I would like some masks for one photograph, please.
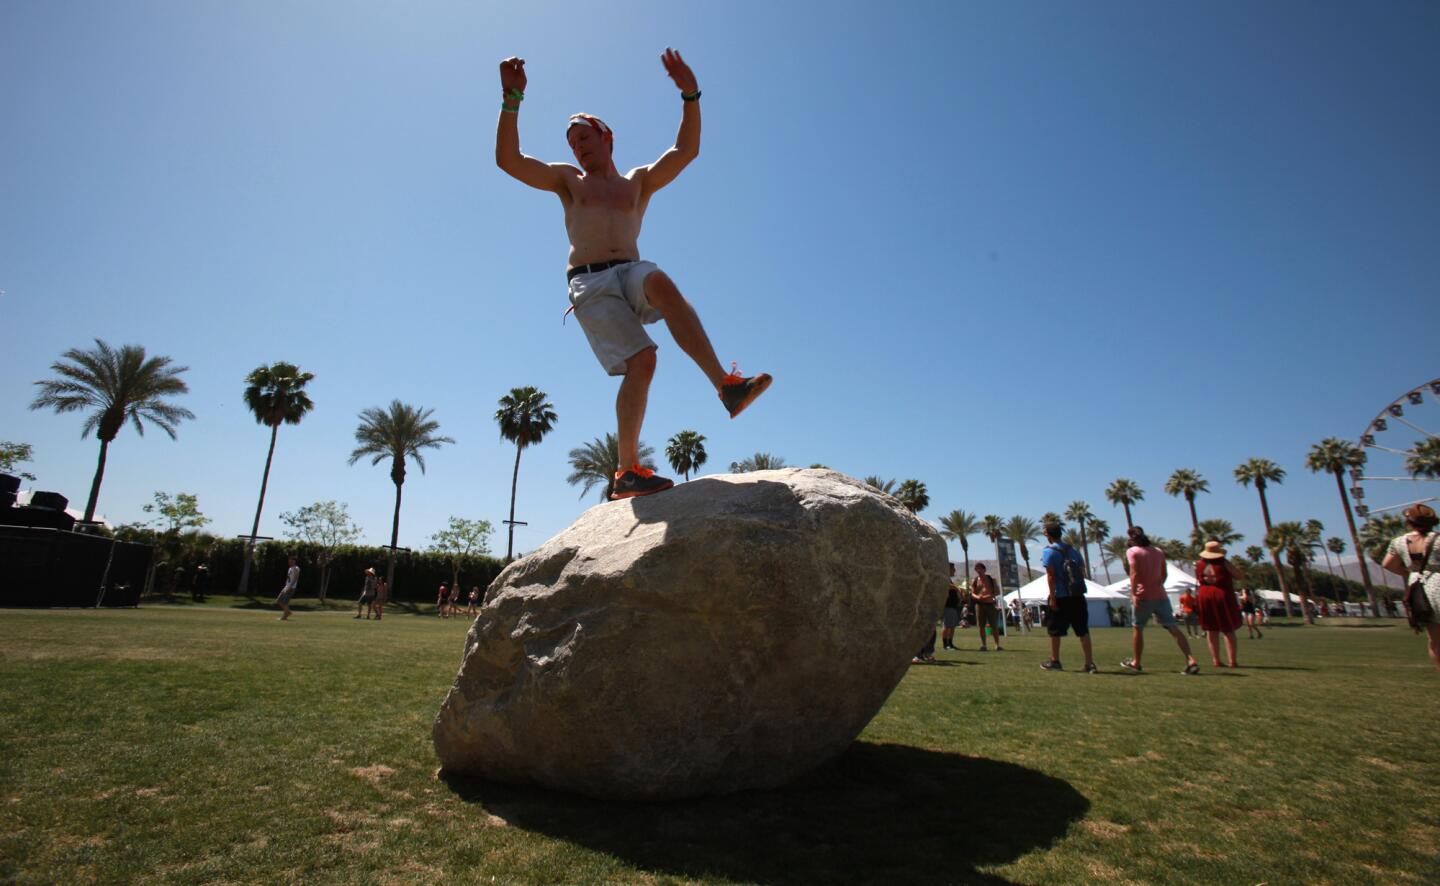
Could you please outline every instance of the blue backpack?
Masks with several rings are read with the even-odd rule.
[[[1056,545],[1062,555],[1061,565],[1056,575],[1064,582],[1067,595],[1074,596],[1084,596],[1088,590],[1085,579],[1083,561],[1074,548],[1067,544],[1061,542]]]

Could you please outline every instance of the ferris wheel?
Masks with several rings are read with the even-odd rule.
[[[1440,429],[1440,379],[1436,379],[1404,393],[1379,412],[1359,438],[1367,456],[1367,465],[1351,469],[1351,477],[1355,484],[1350,491],[1356,500],[1355,512],[1363,518],[1393,515],[1413,504],[1433,502],[1440,498],[1440,476],[1411,473],[1417,461],[1433,464],[1440,441],[1430,428]]]

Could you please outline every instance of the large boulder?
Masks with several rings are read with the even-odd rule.
[[[443,770],[504,782],[529,783],[606,798],[664,799],[777,786],[841,754],[882,706],[933,629],[947,586],[947,551],[938,533],[890,497],[834,471],[790,469],[701,478],[658,495],[596,506],[533,553],[511,564],[496,579],[468,636],[460,669],[433,725],[434,742]]]

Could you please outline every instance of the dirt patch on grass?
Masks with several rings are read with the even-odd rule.
[[[374,784],[378,784],[382,779],[395,774],[395,770],[387,766],[378,764],[368,767],[356,767],[349,770],[350,774]]]
[[[1393,762],[1377,757],[1365,757],[1364,762],[1375,767],[1386,771],[1393,772],[1401,771],[1401,767]]]
[[[1092,835],[1102,839],[1111,839],[1128,834],[1132,829],[1128,826],[1106,820],[1087,820],[1081,823],[1082,828]]]

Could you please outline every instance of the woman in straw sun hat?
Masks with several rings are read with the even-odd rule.
[[[1205,632],[1214,667],[1220,667],[1219,652],[1219,638],[1223,633],[1230,668],[1238,667],[1236,631],[1243,622],[1234,589],[1237,573],[1226,557],[1226,552],[1218,541],[1211,540],[1206,543],[1195,568],[1200,585],[1198,606],[1200,627]]]
[[[1405,578],[1407,590],[1407,616],[1416,631],[1424,630],[1428,635],[1429,656],[1440,671],[1440,591],[1440,551],[1436,551],[1439,534],[1435,530],[1440,520],[1433,509],[1422,503],[1405,509],[1403,516],[1409,531],[1391,541],[1382,564],[1384,569]],[[1419,584],[1412,597],[1410,588]]]

